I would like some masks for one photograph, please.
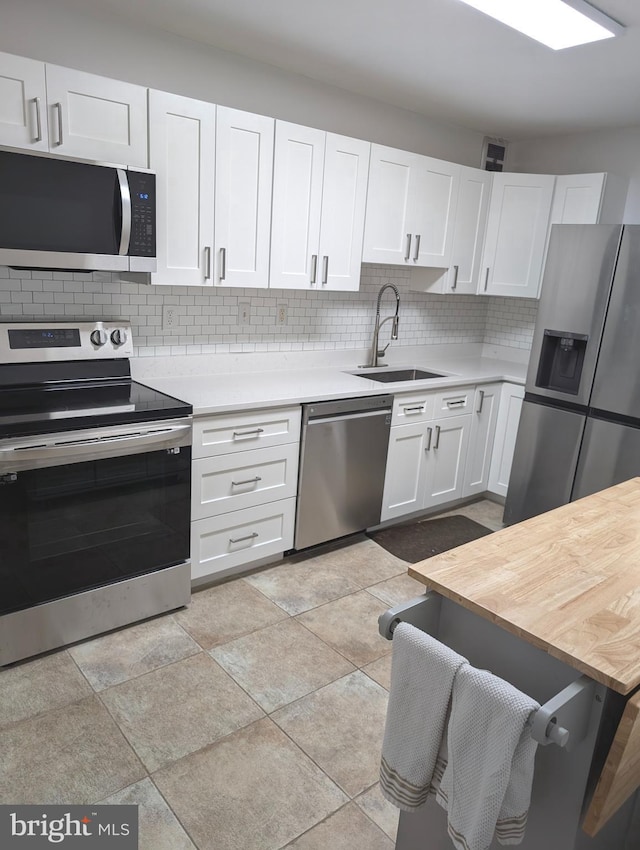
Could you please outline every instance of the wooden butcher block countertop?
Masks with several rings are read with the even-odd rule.
[[[640,478],[636,478],[411,566],[408,574],[435,591],[499,625],[621,694],[628,694],[640,685]]]

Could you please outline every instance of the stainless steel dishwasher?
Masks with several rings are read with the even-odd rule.
[[[302,405],[302,435],[296,525],[294,547],[300,549],[366,529],[379,523],[380,519],[393,399],[392,395],[377,396],[324,402]]]

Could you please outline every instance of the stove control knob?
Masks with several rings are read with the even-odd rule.
[[[107,341],[108,337],[106,331],[102,329],[96,329],[91,332],[90,337],[91,342],[98,347],[104,346]]]
[[[125,344],[127,340],[127,334],[125,329],[117,328],[111,332],[111,339],[112,343],[116,346],[120,346]]]

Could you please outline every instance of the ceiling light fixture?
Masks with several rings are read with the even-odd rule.
[[[463,0],[461,1],[555,50],[561,49],[613,37],[622,33],[626,28],[584,0]]]

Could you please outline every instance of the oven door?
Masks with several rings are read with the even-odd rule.
[[[0,616],[161,570],[189,560],[189,545],[191,452],[191,420],[174,420],[0,441]]]

